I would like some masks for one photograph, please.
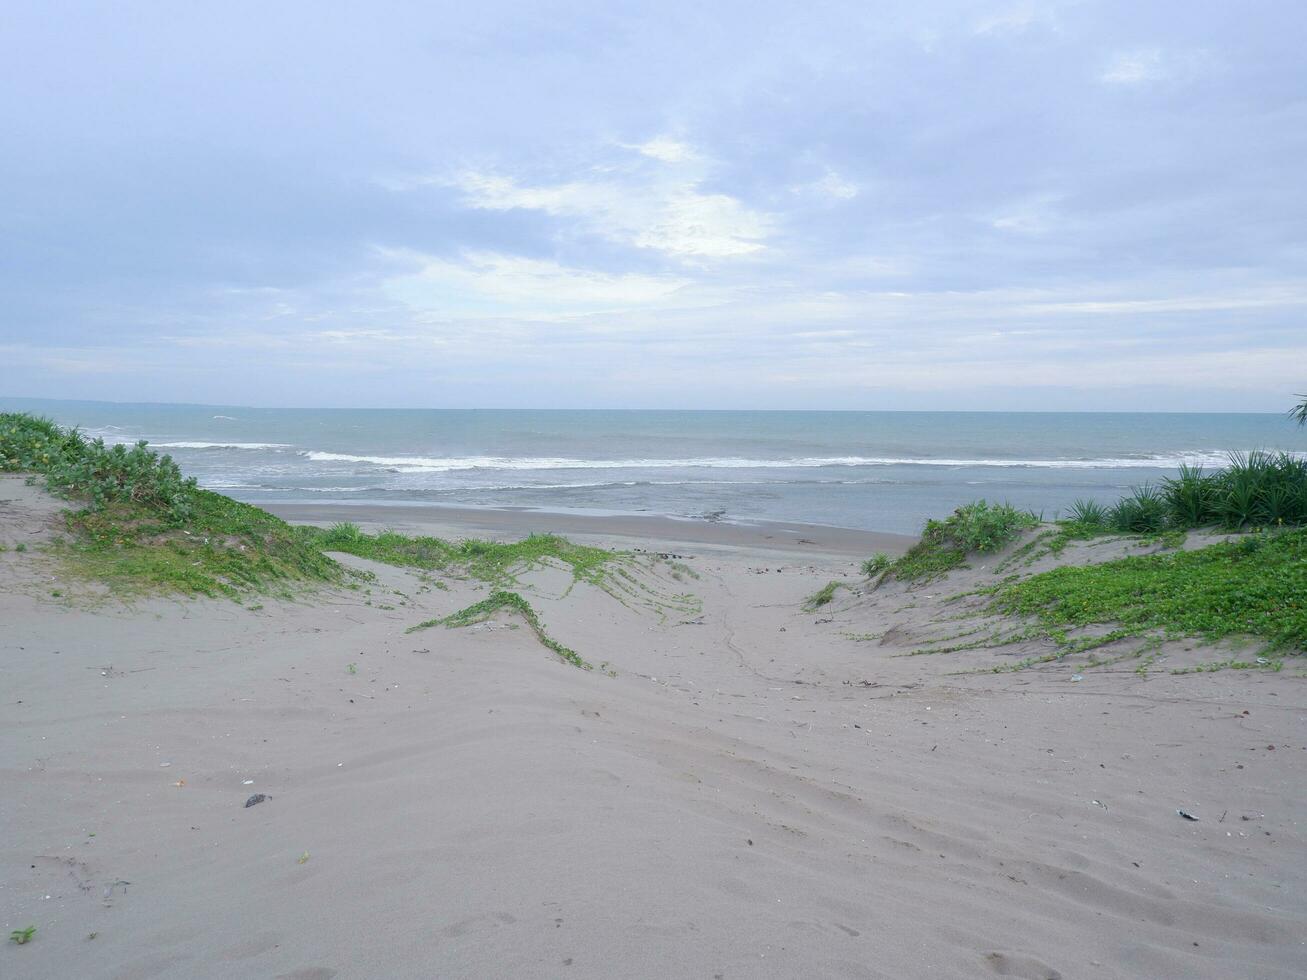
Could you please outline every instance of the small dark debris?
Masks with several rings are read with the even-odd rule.
[[[1178,809],[1177,814],[1186,820],[1198,822],[1199,818],[1183,810]]]
[[[749,846],[753,846],[754,841],[753,843],[752,839],[747,839],[747,843]]]
[[[262,793],[257,793],[250,796],[246,801],[244,805],[245,808],[249,808],[259,804],[270,798]]]

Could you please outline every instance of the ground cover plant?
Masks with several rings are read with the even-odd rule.
[[[1032,618],[1045,635],[1057,640],[1063,652],[1089,649],[1097,643],[1130,637],[1195,636],[1210,640],[1241,636],[1258,637],[1270,652],[1307,653],[1307,528],[1258,534],[1189,551],[1128,557],[1100,564],[1062,567],[993,587],[989,612]],[[1111,623],[1114,628],[1102,636],[1068,640],[1069,631]]]
[[[284,522],[263,510],[199,488],[193,479],[185,478],[170,457],[151,452],[143,442],[131,447],[109,446],[25,413],[0,413],[0,470],[31,473],[52,492],[80,506],[64,515],[66,536],[51,548],[72,573],[99,580],[123,592],[152,589],[237,598],[246,592],[272,592],[287,595],[303,584],[339,580],[344,570]]]
[[[564,661],[584,670],[592,670],[593,666],[573,650],[557,641],[547,633],[536,611],[527,600],[518,593],[504,590],[497,590],[485,599],[446,616],[425,621],[407,629],[409,633],[435,626],[454,628],[464,627],[486,621],[499,612],[505,610],[517,613],[522,617],[542,645],[556,654]]]
[[[497,590],[523,586],[518,577],[531,570],[551,565],[564,568],[572,574],[567,593],[580,581],[596,587],[627,607],[648,609],[661,619],[699,615],[701,603],[695,594],[676,591],[650,571],[661,558],[582,545],[554,534],[535,534],[519,541],[507,542],[472,539],[456,542],[430,536],[410,536],[391,531],[368,533],[350,523],[341,523],[330,528],[302,527],[296,529],[308,542],[327,551],[338,551],[401,567],[411,567],[484,582]],[[687,574],[696,579],[698,574],[680,562],[669,562],[670,577],[679,584]]]
[[[550,560],[570,568],[574,580],[602,585],[609,565],[621,557],[618,553],[599,548],[579,545],[557,535],[532,535],[516,543],[470,539],[457,543],[430,536],[409,536],[389,531],[370,534],[350,523],[339,523],[330,528],[302,527],[297,531],[316,547],[324,550],[338,551],[389,564],[432,571],[457,572],[497,586],[513,584],[519,572]]]

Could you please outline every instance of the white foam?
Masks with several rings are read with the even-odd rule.
[[[377,456],[336,453],[309,450],[299,454],[312,461],[358,463],[409,473],[473,470],[660,469],[771,469],[892,466],[923,466],[961,468],[1117,469],[1128,468],[1175,469],[1182,465],[1224,466],[1229,460],[1225,451],[1197,451],[1117,457],[1045,459],[941,458],[842,456],[834,457],[799,457],[783,459],[763,459],[736,457],[593,459],[559,457],[419,456]]]
[[[199,449],[225,449],[248,450],[287,449],[292,448],[289,444],[267,443],[204,442],[200,441],[178,441],[176,442],[153,442],[149,444],[153,448]]]

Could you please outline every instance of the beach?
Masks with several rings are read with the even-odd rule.
[[[1231,454],[1258,449],[1283,450],[1307,458],[1307,436],[1280,413],[1163,413],[660,411],[277,409],[232,406],[50,401],[0,398],[0,408],[33,412],[116,445],[146,440],[207,488],[265,508],[289,505],[342,508],[354,506],[425,507],[466,511],[522,511],[627,518],[673,517],[690,522],[811,524],[915,536],[924,522],[978,498],[1031,509],[1052,520],[1081,499],[1115,502],[1126,488],[1175,476],[1180,465],[1221,467]],[[643,533],[654,538],[663,532],[656,524]]]
[[[0,553],[3,793],[0,916],[6,930],[38,925],[33,942],[5,949],[0,974],[16,977],[703,977],[1299,977],[1307,952],[1302,670],[1181,673],[1120,667],[979,672],[997,661],[989,650],[905,657],[948,627],[962,594],[994,573],[979,565],[932,586],[871,585],[857,570],[870,545],[899,554],[910,538],[859,539],[833,529],[618,521],[534,512],[351,508],[360,526],[500,538],[547,530],[632,552],[633,601],[545,566],[520,581],[550,633],[596,666],[579,671],[546,650],[519,619],[504,614],[465,629],[408,629],[485,597],[485,584],[337,556],[376,576],[364,589],[325,588],[290,601],[98,597],[92,586],[64,581],[41,549],[62,504],[8,476],[0,482],[3,537],[32,544]],[[1211,660],[1222,651],[1171,640],[1161,651],[1171,668]],[[806,612],[804,601],[829,580],[843,584],[830,603]],[[339,513],[280,508],[281,517],[332,524]]]

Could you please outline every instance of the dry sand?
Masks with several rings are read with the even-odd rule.
[[[959,610],[941,600],[992,573],[980,568],[923,590],[847,591],[813,615],[800,602],[832,576],[860,585],[848,547],[744,539],[639,546],[682,555],[697,580],[663,560],[637,572],[649,596],[695,593],[702,609],[661,617],[652,602],[626,603],[548,570],[528,576],[532,599],[553,634],[617,676],[563,665],[510,620],[466,630],[404,630],[476,600],[485,588],[447,578],[445,592],[404,571],[347,559],[378,574],[370,594],[340,590],[252,611],[224,601],[90,602],[58,579],[38,549],[12,549],[47,533],[51,504],[12,479],[0,482],[0,770],[0,919],[5,930],[36,924],[33,942],[0,950],[0,976],[16,978],[801,977],[1301,977],[1307,974],[1306,699],[1300,667],[1278,673],[1136,674],[1129,663],[1074,675],[1065,667],[1000,674],[952,674],[1030,650],[901,657]],[[546,515],[521,514],[498,530],[559,529]],[[1170,644],[1167,666],[1216,656]],[[416,515],[371,513],[370,519],[414,528]],[[598,526],[591,538],[633,544]]]

